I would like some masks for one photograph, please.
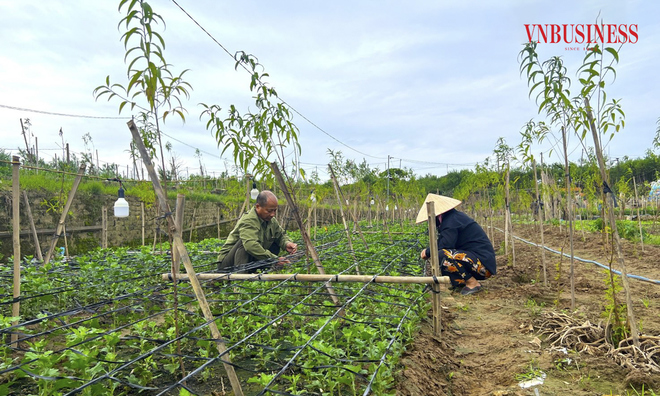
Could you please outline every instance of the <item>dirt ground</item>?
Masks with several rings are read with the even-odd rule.
[[[502,253],[504,234],[496,230],[494,245],[497,253],[498,274],[483,283],[485,290],[473,296],[464,296],[446,289],[442,291],[442,333],[439,338],[433,335],[430,320],[424,321],[420,334],[404,354],[397,384],[397,395],[405,396],[436,395],[624,395],[635,386],[641,396],[641,383],[660,394],[660,374],[650,375],[641,370],[621,366],[610,356],[593,350],[589,353],[551,348],[546,335],[541,335],[543,317],[554,314],[567,314],[579,321],[597,324],[606,320],[602,315],[608,302],[605,295],[607,272],[593,264],[575,261],[575,310],[571,311],[570,278],[570,261],[546,250],[546,261],[548,286],[544,286],[540,248],[519,241],[515,243],[516,262],[514,267]],[[643,335],[660,336],[660,285],[631,279],[630,283],[635,316]],[[640,244],[622,240],[628,273],[660,281],[660,247],[646,246],[642,254]],[[612,253],[604,250],[602,235],[577,232],[574,237],[574,255],[608,265]],[[569,239],[565,228],[547,227],[544,234],[546,246],[569,253]],[[538,229],[533,225],[515,225],[514,235],[540,244]],[[545,377],[542,384],[524,389],[518,384],[544,373]]]

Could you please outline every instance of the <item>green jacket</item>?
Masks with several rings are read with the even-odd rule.
[[[218,261],[222,261],[235,244],[241,239],[246,252],[257,260],[260,260],[279,257],[268,250],[273,243],[277,243],[281,250],[285,249],[287,242],[291,242],[285,231],[274,218],[269,221],[265,221],[259,218],[254,207],[250,211],[242,216],[238,221],[236,225],[229,235],[224,245],[221,249],[218,256]]]

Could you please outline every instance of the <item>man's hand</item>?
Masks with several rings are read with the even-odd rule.
[[[424,249],[423,251],[422,249],[420,256],[422,260],[426,260],[427,259],[426,254],[426,249]]]
[[[292,242],[287,242],[286,246],[285,247],[286,251],[290,254],[293,254],[297,252],[297,244],[296,244]]]
[[[286,265],[291,263],[289,260],[284,257],[278,257],[278,261],[272,265],[272,269],[275,270],[280,270]]]

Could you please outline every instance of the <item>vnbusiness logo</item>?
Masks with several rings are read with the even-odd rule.
[[[534,41],[538,43],[592,44],[623,44],[627,43],[634,44],[638,42],[638,24],[564,24],[560,25],[556,24],[524,24],[529,42]]]

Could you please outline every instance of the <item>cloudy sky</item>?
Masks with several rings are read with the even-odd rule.
[[[609,98],[620,98],[626,115],[626,128],[606,147],[610,157],[641,157],[651,145],[660,115],[660,75],[660,3],[655,1],[545,1],[507,0],[494,2],[460,1],[252,1],[177,0],[178,4],[232,54],[241,50],[256,56],[270,75],[269,82],[284,100],[307,119],[295,114],[294,121],[299,128],[303,167],[326,177],[327,150],[341,151],[344,156],[385,170],[390,155],[392,166],[412,168],[419,175],[469,168],[491,155],[499,136],[512,146],[519,144],[521,127],[530,119],[543,120],[529,96],[526,80],[519,75],[518,54],[527,38],[525,24],[593,24],[599,14],[607,24],[637,24],[639,40],[621,48],[617,79],[608,89]],[[47,159],[62,153],[59,129],[74,152],[86,151],[82,136],[88,133],[93,138],[87,149],[98,149],[100,161],[119,163],[125,171],[130,134],[125,119],[112,119],[134,115],[127,109],[118,114],[119,101],[95,101],[92,91],[110,76],[112,82],[126,84],[125,49],[120,41],[118,1],[56,0],[0,0],[0,148],[10,151],[25,147],[19,119],[30,119],[32,135],[38,137],[39,155]],[[193,88],[190,99],[184,102],[188,114],[186,123],[170,118],[162,129],[185,170],[192,173],[199,169],[195,148],[202,150],[202,161],[210,173],[233,169],[229,153],[222,159],[215,139],[199,119],[201,102],[226,107],[233,103],[245,111],[251,104],[248,73],[234,70],[234,60],[170,0],[153,0],[149,4],[165,19],[165,57],[175,74],[189,68],[186,78]],[[566,49],[571,45],[540,43],[540,60],[561,55],[574,81],[585,52]],[[578,160],[582,151],[575,137],[568,143],[572,158]],[[534,149],[537,156],[543,151],[547,162],[550,145]],[[559,161],[556,152],[549,161]]]

